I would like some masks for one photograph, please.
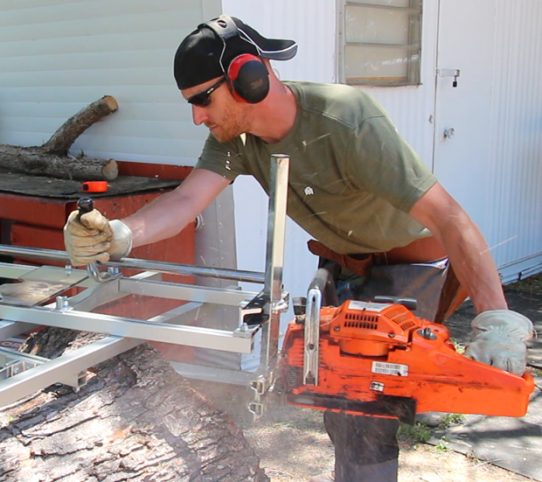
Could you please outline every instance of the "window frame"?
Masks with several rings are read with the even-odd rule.
[[[409,0],[409,6],[393,6],[374,4],[369,0],[365,1],[337,0],[337,77],[341,83],[349,85],[388,86],[416,86],[421,85],[421,72],[423,5],[423,0]],[[346,42],[346,14],[349,6],[357,6],[394,11],[401,11],[410,12],[408,16],[408,43],[397,44],[362,42]],[[417,62],[409,61],[406,68],[406,75],[399,77],[384,76],[367,78],[346,78],[345,62],[347,46],[356,45],[378,48],[393,46],[406,49],[409,60],[416,56]]]

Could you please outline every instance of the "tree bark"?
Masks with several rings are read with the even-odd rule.
[[[47,152],[51,154],[66,155],[70,147],[78,136],[94,123],[114,112],[118,111],[118,104],[115,98],[111,96],[104,96],[81,110],[65,122],[51,137],[42,147]]]
[[[118,175],[118,167],[116,161],[112,160],[93,159],[83,156],[77,157],[69,156],[67,151],[80,134],[86,130],[89,126],[118,110],[118,104],[112,96],[105,96],[90,104],[66,121],[51,137],[48,141],[41,146],[24,147],[9,145],[0,145],[0,166],[11,171],[35,175],[49,176],[59,178],[83,181],[92,180],[114,180]]]
[[[0,145],[0,166],[12,171],[31,175],[48,176],[58,178],[82,181],[103,180],[112,181],[118,176],[118,166],[116,161],[110,160],[91,159],[84,157],[77,158],[68,156],[64,157],[47,153],[40,147],[22,147],[7,145]]]
[[[0,481],[116,481],[120,480],[143,481],[259,481],[269,480],[259,465],[259,460],[239,429],[226,415],[215,408],[148,345],[141,345],[132,350],[98,366],[89,382],[76,393],[64,387],[58,387],[12,406],[0,413]],[[49,329],[40,337],[50,356],[65,330]],[[66,339],[73,347],[79,343],[70,336]]]

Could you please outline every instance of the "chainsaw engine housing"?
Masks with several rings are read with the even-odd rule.
[[[320,323],[317,384],[303,383],[303,367],[305,350],[304,327],[302,323],[290,323],[285,337],[280,366],[281,384],[289,403],[314,409],[340,411],[383,417],[396,417],[412,423],[415,413],[433,411],[453,413],[511,416],[522,416],[526,413],[530,395],[534,388],[533,377],[528,373],[518,376],[468,358],[457,352],[446,327],[417,317],[402,304],[365,302],[349,300],[338,307],[325,307],[320,310]]]

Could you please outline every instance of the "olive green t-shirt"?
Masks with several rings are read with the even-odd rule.
[[[417,239],[431,234],[407,214],[416,201],[437,181],[401,137],[380,107],[360,89],[338,84],[321,84],[298,82],[285,82],[297,99],[297,114],[294,126],[284,139],[276,143],[267,143],[249,133],[226,143],[220,143],[210,134],[196,167],[213,171],[232,181],[239,175],[253,175],[269,194],[270,158],[272,154],[284,154],[290,157],[287,211],[289,216],[310,234],[328,247],[342,254],[386,251],[395,247],[404,246]]]

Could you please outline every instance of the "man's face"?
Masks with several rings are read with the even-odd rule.
[[[192,110],[193,122],[197,125],[205,124],[209,129],[213,136],[220,142],[227,142],[237,137],[244,132],[247,132],[248,128],[246,117],[242,115],[242,109],[240,103],[234,99],[229,90],[224,77],[218,77],[202,84],[182,90],[181,92],[183,96],[192,106]]]

